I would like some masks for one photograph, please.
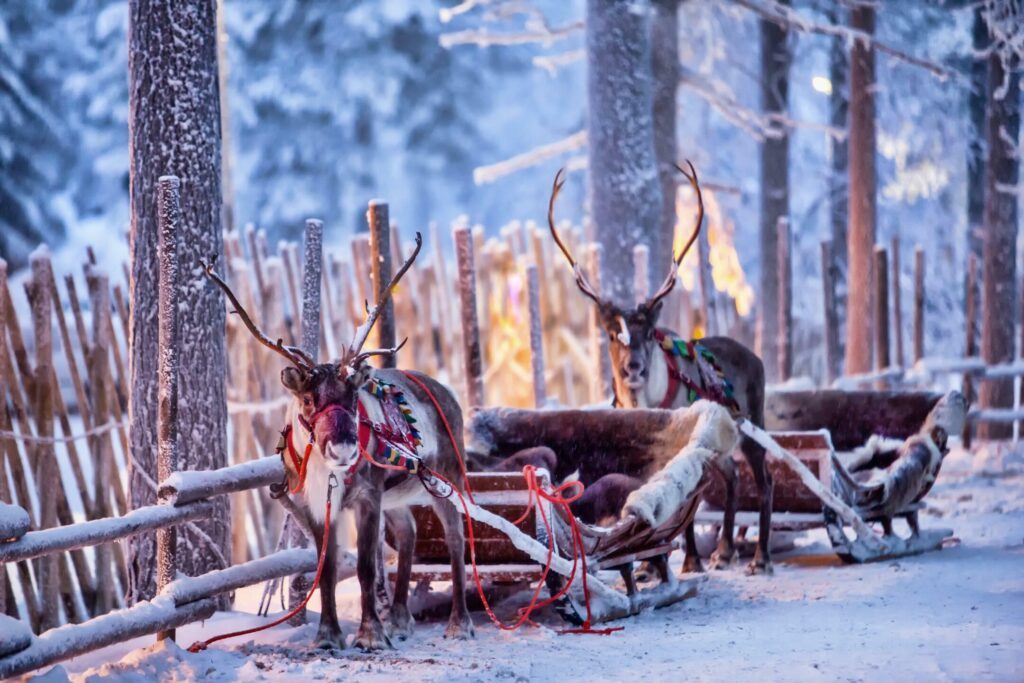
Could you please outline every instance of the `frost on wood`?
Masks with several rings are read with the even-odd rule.
[[[216,48],[216,4],[211,0],[180,4],[137,0],[130,1],[128,29],[131,227],[131,286],[130,397],[131,507],[140,507],[155,502],[155,493],[146,481],[157,478],[155,443],[158,380],[157,221],[157,180],[164,173],[179,176],[183,195],[180,219],[182,230],[178,253],[182,284],[179,320],[181,366],[179,403],[180,435],[179,466],[183,469],[209,469],[226,465],[225,353],[224,342],[225,306],[218,292],[206,286],[198,263],[222,253],[220,116]],[[154,540],[148,533],[131,543],[128,560],[134,583],[133,600],[143,599],[155,594]],[[180,530],[182,571],[194,575],[220,566],[216,554],[190,531]],[[196,523],[221,549],[229,548],[228,500],[216,500],[214,513]]]
[[[305,224],[304,237],[304,252],[302,294],[302,350],[313,359],[318,357],[321,310],[321,285],[323,254],[322,240],[323,234],[323,222],[316,219],[308,219]]]
[[[122,643],[134,638],[209,618],[216,610],[216,602],[212,599],[196,602],[177,609],[171,597],[160,597],[150,601],[143,601],[131,608],[115,611],[80,624],[68,625],[53,629],[34,639],[28,647],[10,656],[0,659],[0,678],[12,677],[116,643]]]
[[[4,614],[0,614],[0,658],[26,649],[33,641],[34,635],[27,624]]]
[[[478,319],[476,307],[476,277],[471,230],[467,225],[458,225],[453,230],[458,270],[458,281],[462,315],[461,319],[464,345],[465,374],[469,407],[482,407],[484,403],[482,352],[480,343]]]
[[[161,592],[161,596],[165,595],[170,596],[178,607],[198,600],[211,597],[272,579],[307,573],[315,571],[318,563],[316,551],[311,548],[283,550],[259,559],[208,573],[198,577],[183,577],[167,585]]]
[[[393,267],[391,260],[392,252],[390,241],[390,226],[388,204],[380,199],[374,199],[369,202],[366,214],[370,239],[370,272],[372,287],[372,297],[377,306],[384,298],[384,289],[391,280]],[[394,301],[389,297],[384,304],[374,328],[376,339],[371,345],[377,348],[394,348],[396,344]],[[395,355],[381,357],[381,367],[396,367]]]
[[[592,212],[596,237],[604,248],[603,291],[623,306],[633,301],[632,249],[638,242],[656,248],[659,242],[654,239],[660,227],[661,193],[654,150],[652,111],[652,86],[648,4],[587,0],[588,141]]]
[[[20,538],[29,530],[31,523],[28,513],[22,508],[18,506],[0,502],[0,543]]]
[[[546,400],[546,391],[544,371],[545,367],[544,359],[542,325],[540,299],[540,285],[537,265],[531,264],[526,268],[529,320],[529,338],[534,396],[534,405],[539,408],[543,406]]]
[[[256,488],[282,481],[284,474],[284,467],[279,456],[274,455],[216,470],[176,472],[160,483],[158,494],[161,502],[179,506],[194,501],[211,498],[218,495]]]

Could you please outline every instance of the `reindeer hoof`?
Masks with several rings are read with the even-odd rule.
[[[695,555],[687,555],[684,560],[682,567],[682,573],[701,573],[705,572],[705,568],[703,566],[699,556]]]
[[[748,564],[746,574],[750,576],[757,575],[773,575],[774,571],[772,563],[770,560],[765,561],[761,559],[756,558]]]
[[[710,568],[714,570],[726,570],[734,564],[736,557],[736,552],[734,547],[725,547],[719,546],[712,554],[709,563]]]
[[[444,636],[447,639],[465,640],[475,638],[475,632],[472,621],[468,615],[460,619],[453,615],[446,629]]]
[[[386,634],[383,625],[379,622],[372,624],[365,623],[361,625],[353,644],[364,651],[369,652],[395,648]]]
[[[393,605],[391,611],[389,621],[392,630],[392,634],[398,639],[403,641],[412,635],[413,627],[415,622],[406,605]]]
[[[345,641],[343,633],[339,630],[333,630],[321,628],[318,631],[315,641],[314,648],[322,650],[341,650],[345,649]]]

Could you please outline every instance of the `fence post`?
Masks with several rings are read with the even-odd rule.
[[[179,369],[178,309],[181,286],[178,259],[178,244],[180,224],[180,182],[177,176],[163,176],[158,179],[158,215],[159,231],[158,254],[159,273],[158,286],[158,359],[157,474],[158,481],[164,481],[178,469],[178,391]],[[156,581],[158,593],[176,578],[179,565],[177,554],[177,535],[175,526],[168,526],[157,531]],[[175,631],[171,629],[157,633],[157,640],[174,639]]]
[[[925,320],[924,313],[925,291],[925,253],[923,247],[917,246],[915,250],[914,284],[913,358],[915,363],[921,360],[924,356],[924,326]]]
[[[321,307],[322,249],[323,222],[316,219],[307,219],[305,223],[304,236],[304,259],[302,267],[302,302],[301,325],[301,345],[306,354],[315,360],[320,356],[319,350]]]
[[[393,270],[390,234],[389,208],[387,203],[380,199],[374,199],[369,202],[366,216],[369,228],[370,261],[373,302],[379,302],[384,296],[384,289],[390,282]],[[393,299],[389,297],[375,325],[376,339],[375,347],[380,348],[393,348],[396,344],[395,315],[395,307]],[[388,355],[379,358],[381,367],[396,367],[397,361],[395,355]]]
[[[635,304],[641,304],[647,300],[650,292],[649,276],[650,251],[647,245],[643,244],[639,244],[633,247],[634,281]]]
[[[543,346],[539,272],[537,265],[529,264],[526,269],[529,319],[529,335],[534,398],[535,407],[540,408],[544,406],[546,400],[545,369]]]
[[[780,381],[786,382],[792,375],[792,277],[791,262],[791,240],[789,220],[784,216],[778,216],[777,223],[778,312],[778,377]]]
[[[591,351],[595,372],[591,385],[591,401],[596,404],[607,400],[612,395],[611,376],[611,365],[608,347],[608,340],[601,323],[600,314],[596,306],[587,306],[590,331]],[[601,292],[601,265],[603,249],[600,244],[594,243],[589,247],[587,268],[589,281],[597,292]]]
[[[698,255],[698,272],[701,291],[701,308],[703,319],[703,336],[713,336],[716,332],[716,304],[713,289],[712,275],[710,269],[710,248],[707,230],[702,230],[697,239]]]
[[[467,225],[458,225],[453,230],[458,266],[458,283],[462,313],[465,376],[469,408],[478,408],[484,406],[484,392],[482,376],[482,357],[476,306],[476,283],[472,236],[470,229]]]
[[[891,269],[891,283],[893,307],[893,333],[895,337],[895,363],[899,368],[904,368],[904,350],[902,330],[901,281],[900,241],[898,237],[893,237],[891,243],[892,258]]]
[[[978,260],[976,254],[970,254],[968,260],[967,280],[965,295],[965,356],[969,358],[976,356],[978,352],[975,332],[977,320],[977,282]],[[962,383],[963,394],[970,406],[974,399],[973,376],[969,372],[963,374]],[[962,438],[964,448],[970,448],[972,439],[972,428],[970,420],[965,422]]]
[[[875,346],[875,370],[880,371],[886,370],[890,364],[888,273],[888,261],[887,252],[884,247],[876,245],[874,249],[874,269],[875,287],[874,298],[875,310],[874,314]],[[879,390],[889,385],[887,380],[879,380],[876,384]]]
[[[840,360],[839,351],[839,325],[836,300],[835,277],[835,267],[833,249],[833,244],[831,240],[822,240],[821,245],[821,257],[824,315],[824,323],[825,361],[826,365],[825,372],[827,382],[830,386],[838,376]]]

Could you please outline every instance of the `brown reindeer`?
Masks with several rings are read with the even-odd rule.
[[[692,234],[680,254],[674,257],[665,280],[651,297],[631,309],[626,309],[603,297],[591,286],[583,270],[558,235],[554,218],[555,201],[564,183],[564,169],[556,175],[549,202],[548,221],[552,237],[572,267],[578,288],[597,306],[602,325],[608,335],[616,405],[625,408],[675,408],[688,406],[697,398],[708,398],[722,403],[758,426],[763,426],[765,382],[763,363],[753,352],[734,340],[724,337],[703,338],[696,344],[678,340],[676,333],[657,326],[664,298],[675,286],[677,269],[699,233],[704,213],[701,191],[695,168],[688,162],[690,172],[675,166],[692,183],[698,202],[698,214]],[[764,449],[749,438],[744,438],[740,448],[752,468],[760,496],[759,543],[749,569],[750,573],[770,573],[772,569],[768,544],[772,503],[772,481],[767,468]],[[716,463],[716,468],[725,478],[727,499],[721,538],[712,560],[712,566],[723,567],[731,563],[735,555],[733,536],[736,506],[737,474],[731,456]],[[702,571],[692,523],[686,530],[685,571]]]
[[[280,375],[283,386],[296,398],[289,409],[286,437],[289,453],[306,451],[305,464],[283,452],[292,499],[287,507],[299,510],[316,540],[318,554],[327,553],[319,585],[322,607],[316,645],[322,648],[343,648],[345,641],[337,619],[335,592],[338,539],[334,534],[323,542],[327,498],[331,497],[332,517],[343,508],[353,508],[357,523],[357,573],[361,594],[361,622],[353,644],[367,651],[393,647],[377,610],[374,587],[379,571],[380,528],[382,512],[396,541],[398,560],[396,582],[389,618],[392,632],[402,638],[410,634],[413,621],[407,605],[416,524],[407,504],[425,487],[424,479],[437,472],[460,489],[465,488],[458,459],[464,456],[462,414],[457,400],[447,388],[424,374],[370,367],[368,357],[393,355],[402,347],[363,351],[363,346],[386,301],[421,249],[422,239],[417,232],[415,250],[399,270],[357,330],[341,360],[319,364],[298,348],[271,341],[252,321],[226,283],[214,272],[212,264],[204,267],[208,276],[221,288],[252,335],[290,362]],[[390,391],[399,391],[417,421],[419,441],[415,456],[420,462],[419,477],[368,463],[386,433],[378,426],[387,424],[384,405],[365,389],[369,381]],[[465,598],[464,532],[461,516],[448,501],[431,496],[433,507],[444,527],[451,560],[453,603],[445,637],[468,638],[474,633]],[[367,443],[360,443],[360,425],[370,433]],[[453,440],[442,426],[445,419],[452,430]]]

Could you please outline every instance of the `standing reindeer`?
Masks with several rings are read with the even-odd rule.
[[[296,398],[290,407],[284,437],[287,453],[282,453],[288,476],[286,484],[294,498],[287,507],[299,510],[316,541],[318,556],[325,556],[319,585],[322,607],[316,645],[322,648],[344,648],[345,641],[337,619],[335,591],[338,536],[323,539],[328,497],[332,507],[332,518],[343,508],[354,508],[357,525],[357,573],[361,594],[361,623],[353,644],[367,651],[393,647],[376,608],[374,582],[380,571],[378,556],[382,512],[396,540],[398,560],[394,598],[389,617],[393,633],[403,638],[410,633],[413,621],[407,605],[416,525],[408,506],[423,487],[434,487],[431,503],[444,528],[451,561],[453,603],[445,637],[466,638],[475,635],[465,600],[464,533],[460,514],[449,502],[437,496],[437,473],[461,490],[465,486],[459,462],[464,455],[462,413],[456,398],[437,381],[420,373],[373,368],[366,362],[370,357],[394,355],[405,342],[392,349],[361,350],[391,293],[420,251],[423,240],[417,232],[415,250],[399,270],[356,331],[352,342],[338,361],[318,364],[300,349],[270,340],[252,321],[226,283],[214,272],[213,264],[204,265],[207,275],[221,288],[252,335],[291,363],[281,373],[282,384]],[[332,531],[341,527],[331,520]]]
[[[549,202],[548,221],[552,237],[572,267],[577,286],[597,307],[602,325],[608,335],[616,406],[627,408],[676,408],[688,406],[699,398],[715,400],[758,426],[763,426],[765,382],[763,363],[753,352],[734,340],[724,337],[712,337],[693,342],[681,340],[674,332],[657,326],[664,299],[675,286],[677,269],[699,233],[704,213],[702,196],[695,168],[688,162],[690,172],[676,166],[694,188],[698,202],[698,216],[689,240],[679,255],[674,257],[665,281],[649,299],[628,310],[603,297],[590,285],[584,272],[558,235],[554,218],[555,201],[564,183],[564,168],[556,175]],[[763,448],[745,436],[740,447],[751,467],[760,496],[759,540],[755,555],[748,568],[749,573],[772,573],[769,539],[772,504],[772,483]],[[733,536],[736,507],[737,472],[730,456],[715,463],[725,480],[726,500],[721,538],[712,559],[712,566],[723,567],[731,563],[735,555]],[[686,554],[683,571],[703,571],[696,547],[693,523],[686,530]]]

